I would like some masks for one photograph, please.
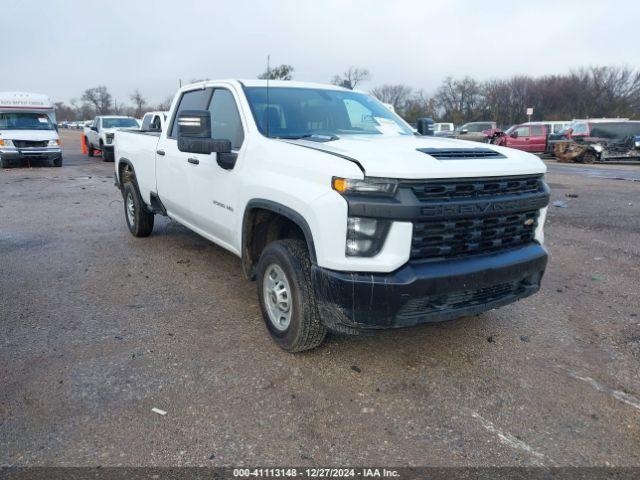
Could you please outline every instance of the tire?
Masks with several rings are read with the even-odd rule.
[[[85,136],[85,140],[87,147],[87,153],[88,157],[93,157],[94,155],[93,148],[88,138],[86,137]]]
[[[139,193],[137,186],[130,181],[124,183],[123,192],[123,198],[125,218],[129,230],[134,237],[148,237],[152,232],[154,224],[154,214],[149,212]]]
[[[315,348],[323,342],[327,332],[326,327],[322,324],[317,308],[311,280],[311,264],[305,243],[300,240],[287,239],[271,242],[262,252],[257,268],[257,282],[260,305],[265,323],[274,341],[283,349],[289,352],[298,352]],[[278,306],[287,303],[287,309]],[[280,317],[281,321],[275,320]]]
[[[594,163],[597,159],[596,154],[592,152],[588,151],[582,155],[581,159],[581,163],[590,164]]]
[[[9,161],[0,157],[0,168],[8,168],[9,166]]]
[[[61,167],[63,162],[63,160],[62,156],[59,157],[53,160],[53,162],[52,162],[54,167]]]

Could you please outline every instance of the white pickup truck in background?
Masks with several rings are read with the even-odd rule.
[[[84,128],[83,133],[87,147],[87,153],[90,158],[94,155],[94,150],[100,150],[102,157],[104,161],[113,161],[113,141],[115,131],[119,129],[139,129],[140,126],[134,117],[118,116],[96,116],[90,126]]]
[[[543,245],[543,228],[550,191],[544,181],[545,164],[533,154],[501,147],[415,134],[411,127],[386,106],[365,93],[334,86],[285,81],[209,81],[182,87],[174,99],[162,131],[115,131],[115,178],[123,195],[126,224],[133,235],[141,238],[152,233],[155,214],[166,215],[240,257],[245,276],[256,281],[264,321],[274,340],[287,351],[300,351],[320,345],[328,329],[352,334],[446,320],[474,314],[514,302],[538,291],[548,257]]]

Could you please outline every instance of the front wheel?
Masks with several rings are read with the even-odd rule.
[[[125,217],[128,227],[132,235],[136,237],[146,237],[150,235],[153,229],[154,223],[154,214],[149,212],[134,183],[130,182],[125,182],[123,189],[123,193]]]
[[[87,156],[89,157],[93,157],[94,155],[94,153],[92,145],[88,137],[85,137],[85,139],[87,150]]]
[[[53,162],[52,161],[54,167],[61,167],[63,162],[62,156],[59,157],[54,159]]]
[[[263,251],[257,266],[257,276],[258,292],[262,314],[267,328],[275,342],[283,349],[290,352],[299,352],[317,347],[322,343],[326,335],[326,328],[321,322],[317,308],[311,280],[311,264],[305,243],[300,240],[286,239],[272,242]]]
[[[583,155],[581,159],[581,162],[586,164],[590,164],[594,163],[597,159],[597,158],[596,154],[590,151],[586,151]]]

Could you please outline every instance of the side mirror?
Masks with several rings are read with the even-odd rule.
[[[224,139],[211,139],[211,118],[209,110],[184,110],[179,113],[177,120],[178,130],[178,140],[177,145],[179,150],[183,152],[205,154],[218,153],[223,154],[227,154],[231,153],[232,145],[230,140]]]
[[[427,117],[425,118],[421,118],[417,119],[417,129],[420,134],[424,136],[434,136],[434,123],[433,118]]]
[[[518,138],[519,135],[517,130],[513,132],[510,135],[510,137],[516,139],[514,138]]]
[[[97,132],[98,130],[97,126],[92,126],[89,128],[93,131]]]
[[[468,133],[468,129],[461,129],[460,132],[460,134],[466,134]]]

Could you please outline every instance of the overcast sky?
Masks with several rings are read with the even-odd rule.
[[[626,65],[640,67],[638,32],[639,0],[596,1],[536,0],[483,1],[389,0],[210,1],[174,0],[140,1],[4,0],[2,10],[0,91],[15,90],[47,93],[56,101],[78,98],[86,88],[105,84],[118,101],[129,103],[129,94],[137,87],[152,104],[174,93],[179,81],[201,78],[252,78],[264,71],[267,54],[271,54],[272,65],[287,63],[295,67],[294,80],[325,82],[352,65],[368,68],[374,78],[360,87],[367,90],[384,83],[403,83],[432,93],[445,76],[471,76],[482,79],[523,74],[539,75],[564,72],[581,65]]]

